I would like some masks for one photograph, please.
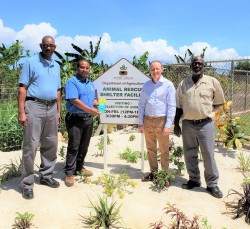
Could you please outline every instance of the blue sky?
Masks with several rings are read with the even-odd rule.
[[[107,63],[114,63],[124,56],[131,62],[134,55],[140,57],[145,51],[149,51],[149,60],[157,59],[166,62],[173,62],[175,54],[183,56],[188,47],[194,54],[200,54],[203,48],[207,47],[205,58],[209,60],[234,59],[250,57],[250,0],[216,0],[202,1],[194,0],[190,1],[184,0],[95,0],[88,1],[84,0],[64,0],[44,1],[27,0],[19,1],[1,0],[0,27],[0,44],[10,45],[18,39],[22,41],[25,48],[35,52],[40,51],[39,44],[43,35],[51,35],[55,37],[57,45],[57,50],[61,53],[74,51],[70,44],[73,43],[79,47],[88,49],[90,39],[95,43],[101,35],[102,37],[99,59]]]

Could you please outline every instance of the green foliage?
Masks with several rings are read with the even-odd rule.
[[[88,177],[91,175],[89,175],[84,172],[78,172],[77,170],[77,176],[79,176],[79,180],[78,178],[75,178],[76,181],[88,184],[92,183],[91,182],[91,178]]]
[[[212,227],[213,226],[209,225],[207,217],[203,218],[202,217],[201,224],[202,222],[201,227],[203,229],[212,229]]]
[[[159,189],[163,189],[169,187],[171,182],[171,179],[173,179],[176,177],[168,171],[164,169],[160,169],[162,170],[159,170],[154,173],[153,184]]]
[[[245,176],[242,183],[242,187],[247,186],[245,185],[250,185],[250,176],[248,175],[246,176]]]
[[[136,135],[132,134],[129,136],[129,141],[134,141],[136,137],[134,136]]]
[[[148,64],[147,64],[149,53],[147,50],[138,60],[135,55],[133,58],[133,62],[131,63],[143,73],[146,75],[149,75],[150,69]]]
[[[22,58],[26,56],[22,55],[24,51],[24,49],[19,40],[15,40],[17,41],[13,43],[8,49],[3,43],[1,48],[0,46],[0,76],[1,74],[0,80],[0,84],[7,84],[12,85],[16,87],[18,77],[19,77],[21,69],[21,65],[17,62]],[[26,55],[29,55],[29,51],[26,51]]]
[[[0,150],[5,152],[10,151],[17,150],[21,149],[21,146],[23,138],[23,131],[21,127],[19,126],[17,121],[18,117],[17,110],[17,106],[16,102],[12,103],[8,102],[10,103],[4,103],[0,105]]]
[[[239,117],[241,118],[239,119],[244,120],[244,125],[245,123],[244,127],[244,131],[247,136],[250,136],[250,113],[246,113],[248,114],[244,114]]]
[[[91,67],[89,77],[91,81],[95,80],[96,78],[105,72],[109,67],[108,63],[107,65],[102,61],[99,63],[94,62],[94,60],[97,56],[100,49],[100,45],[102,37],[100,37],[95,47],[93,47],[93,43],[91,40],[89,43],[89,50],[85,49],[83,49],[72,43],[71,46],[79,53],[67,53],[69,52],[64,53],[66,57],[65,59],[60,53],[59,53],[55,51],[55,54],[59,57],[60,61],[58,61],[59,65],[61,66],[62,76],[62,83],[65,83],[67,79],[71,76],[75,74],[76,65],[77,61],[81,59],[86,60],[89,62]]]
[[[239,62],[236,66],[235,69],[239,70],[243,70],[250,71],[250,61],[243,61]]]
[[[237,154],[237,158],[239,163],[239,169],[244,173],[250,172],[250,156],[243,156],[245,155],[241,152],[238,156]]]
[[[89,208],[93,209],[95,213],[93,216],[90,212],[90,216],[84,217],[86,216],[82,216],[83,220],[82,220],[84,224],[88,225],[87,229],[88,228],[90,227],[94,229],[97,228],[106,228],[104,229],[113,228],[119,228],[123,225],[122,218],[120,215],[120,211],[121,205],[117,206],[117,202],[111,201],[113,202],[109,203],[107,197],[102,197],[98,196],[98,203],[94,203],[89,199],[91,205]]]
[[[245,135],[243,128],[243,124],[240,118],[241,117],[230,117],[229,110],[232,104],[232,101],[229,101],[222,106],[216,110],[215,114],[214,119],[216,122],[216,127],[218,128],[219,134],[218,140],[219,142],[222,137],[224,145],[228,148],[230,148],[237,149],[242,147],[244,142],[250,141],[249,140]]]
[[[126,173],[122,172],[118,175],[120,176],[117,176],[113,174],[104,173],[100,176],[98,176],[97,180],[92,182],[93,183],[98,185],[102,185],[105,194],[110,197],[114,195],[114,194],[118,194],[119,198],[123,198],[124,197],[124,193],[127,192],[128,194],[129,190],[126,188],[130,185],[133,189],[136,185],[136,183],[132,181],[129,181],[129,177]]]
[[[100,150],[100,155],[103,155],[104,145],[104,137],[103,135],[100,139],[99,137],[99,140],[96,146],[98,146],[98,150]],[[112,141],[112,138],[111,140],[108,134],[107,137],[107,145],[110,145]]]
[[[175,167],[175,171],[177,174],[181,174],[181,171],[184,170],[185,166],[184,162],[182,161],[184,153],[183,148],[184,147],[178,146],[176,147],[172,147],[172,148],[170,152],[170,162],[175,163],[173,164],[177,166],[177,170]]]
[[[225,133],[226,137],[224,141],[225,144],[227,148],[231,148],[232,147],[234,149],[241,148],[243,143],[248,141],[250,140],[246,137],[244,131],[243,133],[242,125],[241,121],[239,117],[234,117],[236,118],[233,118],[226,120],[227,124],[226,122]]]
[[[60,150],[59,148],[59,153],[58,154],[62,159],[63,161],[66,157],[66,147],[65,146],[61,146]]]
[[[128,147],[126,147],[125,151],[122,153],[120,153],[118,154],[120,159],[126,160],[127,162],[132,163],[137,163],[138,159],[141,158],[141,152],[139,151],[131,151],[133,150]],[[148,159],[147,158],[145,153],[144,156],[144,160]]]
[[[1,182],[4,182],[12,178],[21,176],[21,158],[19,162],[19,164],[17,161],[13,162],[12,159],[10,164],[5,164],[0,166],[1,180]]]
[[[31,222],[34,216],[34,215],[27,212],[26,212],[23,214],[22,214],[18,212],[16,212],[17,215],[15,219],[15,223],[12,226],[13,229],[26,229],[31,227],[32,226],[32,222]]]
[[[56,62],[60,65],[60,69],[61,81],[62,87],[64,87],[66,83],[67,80],[75,74],[76,70],[76,65],[70,61],[69,57],[67,55],[65,59],[61,54],[56,51],[54,51],[54,53],[60,60],[61,61],[56,60]],[[62,94],[64,97],[64,90],[62,90]]]
[[[179,55],[174,55],[176,59],[177,63],[190,63],[194,57],[196,55],[189,49],[187,49],[185,53],[184,57],[182,57]],[[202,49],[202,53],[199,55],[204,58],[206,49],[208,48],[206,47]],[[187,61],[186,59],[188,53],[189,58]]]

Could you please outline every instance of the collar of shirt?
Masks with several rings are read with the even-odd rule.
[[[83,82],[87,84],[88,83],[90,82],[89,78],[82,79],[79,75],[75,74],[77,75],[75,75],[78,80]]]
[[[163,79],[164,80],[162,75],[161,75],[158,81],[156,82],[158,83],[154,83],[153,79],[151,79],[152,84],[154,84],[154,85],[159,83],[163,83]]]
[[[41,51],[39,54],[39,58],[41,62],[46,64],[50,66],[51,67],[55,66],[54,65],[54,61],[52,57],[51,56],[51,60],[50,61],[43,58],[41,54]]]

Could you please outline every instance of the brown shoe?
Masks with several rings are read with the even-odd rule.
[[[147,176],[144,177],[140,180],[143,182],[153,181],[154,175],[151,171]]]
[[[68,187],[70,187],[74,185],[74,176],[72,175],[67,175],[65,179],[65,185]]]

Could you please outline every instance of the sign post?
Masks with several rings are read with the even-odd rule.
[[[138,101],[140,96],[140,92],[144,83],[150,79],[140,71],[128,61],[123,58],[116,63],[107,71],[93,82],[94,85],[97,90],[97,95],[100,100],[102,98],[106,100],[106,107],[105,112],[101,113],[100,118],[100,124],[138,124]],[[107,168],[107,151],[104,146],[104,168]],[[144,159],[144,149],[143,150],[142,154]],[[142,163],[142,167],[144,167],[144,161]],[[144,142],[143,144],[143,149],[144,147]],[[104,138],[105,141],[105,135]]]

